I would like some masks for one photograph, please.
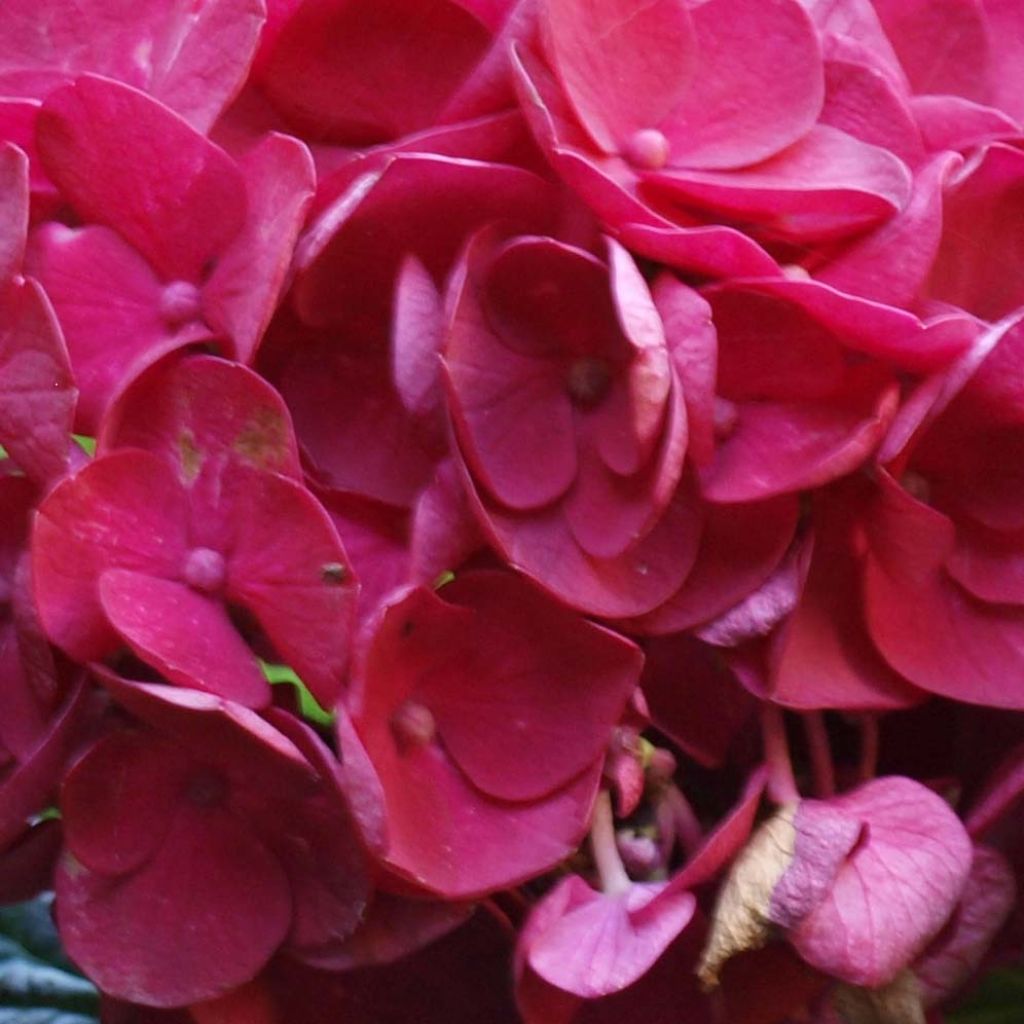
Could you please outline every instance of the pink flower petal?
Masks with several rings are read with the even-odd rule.
[[[925,1005],[932,1006],[945,1001],[965,985],[981,965],[993,941],[1015,906],[1017,887],[1013,871],[1002,855],[995,850],[982,846],[975,846],[969,875],[958,906],[944,929],[915,963],[913,970],[922,987]]]
[[[77,396],[68,356],[58,322],[42,288],[33,280],[19,279],[0,283],[0,441],[21,468],[37,481],[48,482],[63,476],[68,467],[68,452]]]
[[[129,568],[171,577],[180,572],[187,551],[185,534],[186,512],[185,495],[169,480],[166,464],[155,456],[137,451],[125,451],[97,460],[57,485],[37,509],[32,542],[32,569],[34,592],[42,623],[52,641],[81,662],[102,658],[117,648],[118,642],[100,605],[97,589],[99,575],[111,567]]]
[[[723,663],[718,650],[684,633],[645,641],[645,667],[641,682],[643,694],[648,704],[652,724],[698,763],[708,768],[718,768],[724,763],[734,741],[752,715],[755,702]]]
[[[181,583],[123,569],[108,569],[100,574],[98,583],[100,602],[110,624],[141,659],[150,664],[176,684],[224,696],[245,706],[262,707],[269,701],[269,686],[263,676],[256,659],[231,623],[223,605]]]
[[[127,86],[87,74],[47,98],[38,119],[37,144],[47,172],[83,219],[108,225],[142,253],[164,279],[199,283],[208,265],[240,231],[244,223],[246,205],[244,179],[231,159],[162,104]]]
[[[573,875],[559,884],[575,888],[574,900],[565,913],[532,938],[528,951],[529,966],[549,983],[587,999],[599,998],[624,989],[645,974],[692,918],[696,907],[695,897],[690,893],[660,884],[634,885],[624,894],[608,895],[594,891],[578,876]],[[547,898],[559,898],[553,891]]]
[[[191,486],[202,472],[219,474],[225,464],[237,464],[299,478],[301,471],[289,414],[279,394],[253,371],[212,356],[167,359],[152,368],[120,396],[104,423],[98,442],[100,453],[122,447],[142,448],[163,457],[175,470],[179,481]]]
[[[212,998],[255,977],[280,944],[287,931],[292,910],[287,879],[273,855],[245,825],[226,813],[183,807],[174,815],[163,843],[151,861],[135,873],[113,878],[94,873],[66,854],[56,878],[59,932],[70,956],[111,996],[155,1006],[178,1006]],[[194,867],[183,873],[182,864]]]
[[[398,137],[434,125],[450,96],[486,51],[489,34],[484,26],[460,4],[446,0],[316,0],[303,4],[282,28],[264,62],[259,83],[278,110],[313,139],[361,146]]]
[[[20,271],[28,227],[29,201],[28,158],[18,147],[6,142],[0,144],[0,282],[4,282],[15,273]]]
[[[815,274],[816,279],[841,291],[862,296],[873,301],[899,307],[909,306],[918,298],[939,248],[943,222],[942,213],[943,187],[960,162],[956,155],[943,151],[915,173],[913,190],[906,206],[873,233],[857,240]]]
[[[89,749],[64,779],[61,794],[66,842],[73,856],[89,870],[106,875],[119,875],[141,868],[160,847],[172,823],[179,792],[187,783],[187,767],[174,747],[149,734],[138,731],[121,731],[106,736]]]
[[[406,409],[413,415],[427,416],[437,411],[442,402],[440,351],[444,325],[442,298],[430,275],[414,255],[403,260],[396,284],[391,353],[393,381]]]
[[[240,471],[224,475],[224,494],[230,494],[229,513],[238,520],[229,557],[225,597],[252,611],[283,660],[293,667],[323,706],[335,705],[345,676],[358,587],[341,542],[327,513],[304,487],[296,482],[266,471]]]
[[[723,502],[749,501],[821,485],[851,471],[864,461],[879,444],[894,413],[897,399],[894,383],[871,366],[864,366],[862,374],[851,371],[843,388],[827,398],[812,402],[752,402],[741,405],[736,429],[718,449],[715,461],[702,476],[702,490],[709,500]]]
[[[482,505],[478,494],[472,497],[485,527],[505,560],[566,602],[584,612],[610,618],[636,617],[664,603],[680,588],[697,555],[702,519],[691,486],[684,483],[650,532],[619,555],[608,560],[590,556],[578,545],[559,511],[534,511],[520,517],[490,504]]]
[[[769,238],[802,243],[826,241],[870,228],[902,208],[910,195],[911,177],[905,165],[890,153],[825,125],[818,125],[798,141],[764,161],[739,170],[722,171],[675,168],[646,175],[653,194],[730,219],[755,223]]]
[[[800,3],[793,1],[766,3],[756,0],[710,0],[691,9],[698,57],[694,74],[679,102],[659,126],[670,142],[670,166],[700,169],[729,169],[755,164],[790,146],[812,129],[821,110],[824,86],[820,49],[813,24]]]
[[[872,0],[879,18],[915,91],[919,93],[952,93],[986,103],[990,89],[989,43],[981,4],[971,0]]]
[[[1024,178],[1024,153],[1008,145],[993,143],[965,176],[961,175],[945,198],[943,241],[927,284],[927,292],[931,297],[953,304],[987,320],[995,320],[1024,305],[1021,268],[1022,254],[1011,211],[1015,208]],[[993,276],[990,271],[994,259],[1004,270]]]
[[[246,224],[222,254],[202,291],[203,315],[220,336],[230,340],[235,358],[244,363],[250,363],[276,307],[288,272],[296,241],[315,187],[315,170],[308,150],[297,140],[281,135],[271,135],[241,158],[239,168],[245,177],[248,210]]]
[[[662,605],[634,622],[634,627],[649,635],[663,635],[690,628],[713,619],[737,605],[764,583],[780,563],[793,538],[799,514],[798,501],[795,495],[784,495],[762,502],[706,507],[697,558],[682,587]]]
[[[953,546],[952,523],[942,515],[914,500],[885,474],[879,478],[884,493],[870,536],[872,546],[864,577],[866,617],[872,639],[891,666],[920,688],[957,699],[999,707],[1024,707],[1024,690],[1006,682],[1017,678],[1015,666],[1024,663],[1024,614],[1014,605],[988,605],[971,596],[942,572],[942,564]]]
[[[691,17],[685,5],[674,0],[650,0],[640,6],[630,0],[546,0],[543,25],[546,49],[578,117],[597,144],[608,153],[626,149],[636,132],[656,128],[684,96],[695,66],[695,40]]]
[[[783,706],[810,708],[880,709],[906,707],[919,701],[923,695],[891,669],[880,656],[866,628],[865,614],[859,592],[862,567],[855,554],[859,521],[865,510],[865,496],[853,482],[819,494],[812,511],[813,540],[804,558],[802,590],[796,606],[783,623],[772,644],[769,687],[772,699]]]
[[[166,301],[173,294],[159,281],[146,261],[111,229],[96,226],[73,230],[51,222],[32,235],[27,267],[44,285],[63,328],[76,380],[82,394],[76,419],[79,429],[93,434],[115,394],[138,373],[170,351],[209,336],[207,327],[193,318],[180,319]]]
[[[960,898],[970,869],[972,847],[962,825],[942,798],[919,784],[903,777],[878,778],[831,802],[835,810],[859,819],[866,825],[862,837],[839,872],[826,898],[787,933],[790,941],[807,963],[849,983],[873,987],[888,983],[937,934]]]

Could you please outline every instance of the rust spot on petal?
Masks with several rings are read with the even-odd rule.
[[[203,460],[203,455],[196,445],[192,431],[185,429],[179,437],[179,452],[181,464],[183,481],[187,484],[194,482],[200,471]]]
[[[288,451],[288,434],[287,425],[276,410],[268,409],[261,409],[255,411],[237,436],[233,447],[247,462],[259,468],[275,468],[280,465]]]

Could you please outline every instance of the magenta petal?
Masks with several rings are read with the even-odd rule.
[[[0,282],[0,441],[21,468],[37,481],[50,481],[60,477],[68,468],[68,449],[77,395],[66,348],[57,320],[44,292],[34,280]]]
[[[994,141],[1008,141],[1021,133],[1020,125],[1000,111],[958,96],[940,95],[915,96],[911,101],[914,114],[928,147],[934,151],[962,151]]]
[[[656,307],[664,326],[665,337],[672,364],[681,384],[687,413],[688,439],[687,455],[699,466],[706,465],[713,458],[714,442],[714,403],[718,356],[717,337],[709,304],[698,293],[669,273],[663,273],[656,279],[652,290]]]
[[[161,104],[132,88],[87,74],[73,84],[51,94],[38,117],[37,142],[46,170],[82,218],[112,227],[141,252],[166,279],[199,282],[207,266],[242,228],[245,216],[245,184],[232,159]]]
[[[971,0],[872,0],[878,17],[916,93],[950,93],[985,102],[989,88],[989,43],[982,3]]]
[[[451,94],[486,51],[489,32],[463,5],[447,0],[313,0],[300,6],[272,45],[261,75],[261,86],[277,108],[311,137],[355,145],[384,141],[433,126]]]
[[[444,324],[442,298],[430,275],[415,256],[409,256],[402,263],[396,282],[392,337],[392,374],[396,389],[410,414],[425,416],[435,412],[441,404],[440,353]]]
[[[529,966],[548,982],[564,990],[589,999],[602,997],[625,988],[644,974],[690,921],[696,908],[696,898],[688,892],[666,888],[664,884],[647,885],[635,884],[624,894],[607,895],[594,891],[578,876],[571,876],[561,884],[576,888],[575,900],[566,913],[532,938],[527,953]]]
[[[150,369],[116,400],[98,438],[100,451],[121,447],[143,448],[163,457],[174,468],[181,483],[191,486],[203,470],[217,475],[227,463],[237,463],[297,478],[302,474],[289,414],[279,394],[252,370],[214,357],[200,356],[164,360]]]
[[[168,352],[210,334],[205,326],[195,321],[178,322],[163,314],[162,304],[166,290],[144,258],[109,228],[96,226],[73,230],[52,222],[33,234],[27,265],[47,291],[63,329],[81,398],[78,411],[78,427],[94,434],[114,394],[140,370]]]
[[[986,148],[965,177],[961,176],[945,197],[943,238],[927,287],[931,297],[956,305],[987,320],[995,320],[1024,305],[1024,257],[1019,244],[1019,235],[1014,229],[1014,214],[1024,179],[1024,153],[1009,145],[995,144]],[[1004,269],[998,276],[990,272],[994,261]]]
[[[0,282],[4,282],[15,273],[20,271],[28,226],[29,204],[28,158],[20,149],[8,143],[0,143]]]
[[[755,702],[724,664],[719,651],[684,633],[646,641],[644,647],[646,659],[641,685],[652,725],[667,736],[689,756],[706,768],[718,768],[725,762],[733,743],[752,715]]]
[[[245,178],[248,209],[245,225],[224,251],[202,292],[203,315],[222,337],[230,340],[235,357],[241,362],[250,363],[275,309],[288,272],[296,241],[315,187],[315,172],[309,152],[299,141],[283,135],[272,135],[242,157],[238,165]]]
[[[639,679],[643,656],[632,643],[565,610],[535,588],[511,575],[477,573],[462,575],[443,590],[445,599],[474,612],[474,619],[465,625],[486,653],[484,665],[475,661],[469,652],[444,672],[426,673],[420,684],[423,699],[433,711],[441,737],[450,756],[476,786],[489,795],[507,800],[534,800],[573,777],[602,755]]]
[[[771,923],[788,930],[798,924],[825,899],[854,847],[861,841],[864,825],[859,818],[825,800],[803,800],[797,806],[792,820],[796,836],[792,860],[772,891],[769,912]]]
[[[411,565],[408,571],[410,579],[417,582],[433,582],[441,573],[456,569],[473,553],[484,546],[485,541],[470,506],[459,471],[451,458],[439,464],[433,479],[421,493],[413,510],[409,548]]]
[[[98,600],[98,578],[107,568],[120,567],[169,576],[178,574],[187,552],[185,534],[186,510],[184,494],[169,479],[166,464],[148,453],[125,451],[94,461],[56,487],[37,509],[32,542],[32,570],[34,591],[41,621],[51,640],[81,662],[102,658],[119,646]]]
[[[746,843],[752,831],[768,776],[767,769],[762,766],[755,769],[747,780],[737,802],[727,814],[705,838],[701,845],[679,873],[669,883],[674,888],[693,888],[712,880],[740,851]]]
[[[443,358],[452,395],[452,410],[466,456],[475,474],[496,499],[512,509],[530,509],[554,501],[568,490],[577,470],[573,410],[558,362],[519,353],[493,334],[473,296],[464,295],[454,311]]]
[[[334,706],[344,680],[358,588],[342,544],[327,513],[304,487],[293,481],[269,472],[249,471],[225,477],[224,489],[232,494],[231,515],[237,518],[235,539],[228,559],[227,598],[252,611],[283,660],[293,667],[323,706]]]
[[[707,169],[744,167],[769,157],[793,143],[812,129],[822,106],[824,83],[821,56],[814,26],[801,5],[793,0],[767,4],[757,0],[711,0],[691,8],[698,55],[696,70],[685,94],[660,126],[671,144],[670,166]]]
[[[200,132],[208,132],[223,110],[243,86],[266,15],[265,0],[209,0],[195,11],[181,10],[155,49],[154,65],[147,91],[179,114]],[[155,8],[162,13],[166,5],[157,3]]]
[[[913,970],[922,986],[925,1005],[932,1006],[944,1001],[957,992],[980,967],[993,940],[999,932],[1016,903],[1017,885],[1012,869],[1000,853],[984,846],[975,846],[970,872],[959,904],[947,925],[914,965]]]
[[[40,738],[35,748],[0,784],[0,850],[25,831],[28,819],[43,809],[45,800],[56,788],[79,736],[81,727],[89,709],[89,689],[81,677],[64,706],[52,719],[46,732]]]
[[[999,707],[1024,708],[1024,688],[1009,683],[1018,678],[1016,665],[1024,665],[1024,614],[1014,605],[986,604],[971,596],[942,572],[942,565],[953,546],[953,526],[948,519],[905,493],[887,474],[879,478],[884,491],[870,536],[872,545],[865,572],[864,591],[867,623],[871,637],[889,664],[917,686],[952,698]]]
[[[245,644],[231,623],[222,604],[193,590],[185,584],[121,569],[110,569],[99,576],[99,594],[103,609],[111,625],[143,660],[152,665],[173,682],[223,696],[248,707],[262,707],[269,701],[269,687],[260,670],[255,656]]]
[[[471,232],[495,220],[515,224],[528,231],[546,230],[558,198],[550,183],[519,167],[427,153],[405,152],[392,156],[382,168],[362,174],[337,200],[320,213],[301,240],[296,256],[295,307],[304,322],[312,326],[345,325],[365,341],[386,340],[396,278],[403,259],[412,252],[438,282],[443,280]]]
[[[654,0],[639,7],[630,0],[549,0],[545,6],[544,37],[547,50],[577,115],[598,145],[609,153],[626,148],[637,131],[656,128],[683,97],[695,65],[695,42],[691,18],[685,5],[671,0]]]
[[[957,817],[941,797],[908,778],[878,778],[831,802],[834,809],[864,821],[863,836],[839,871],[826,898],[787,933],[790,941],[808,964],[850,983],[873,987],[887,983],[917,955],[945,923],[964,889],[971,863],[972,845]]]
[[[732,505],[709,505],[705,508],[702,532],[696,560],[682,587],[663,604],[634,623],[642,632],[653,635],[663,635],[690,628],[718,617],[738,604],[764,584],[782,560],[793,538],[799,515],[799,503],[796,495],[781,495],[766,501]]]
[[[616,557],[605,559],[592,557],[579,547],[559,511],[538,511],[519,517],[490,505],[479,507],[485,526],[508,563],[527,574],[569,604],[585,612],[610,618],[626,618],[640,615],[667,601],[681,586],[697,555],[702,519],[691,486],[684,483],[652,529],[643,538]]]
[[[893,306],[908,306],[917,299],[937,253],[942,233],[942,187],[961,160],[954,154],[943,151],[915,173],[913,189],[906,206],[873,233],[856,241],[815,274],[816,279],[839,290]]]
[[[276,859],[246,827],[227,813],[181,807],[174,816],[162,846],[150,862],[133,874],[112,878],[93,873],[68,854],[56,877],[59,931],[69,954],[107,994],[130,1001],[159,1006],[178,1006],[212,998],[254,978],[284,939],[291,915],[288,881]]]
[[[882,440],[896,407],[896,385],[870,371],[856,379],[851,371],[849,384],[827,399],[805,403],[757,402],[741,404],[737,426],[731,436],[719,447],[715,460],[702,477],[702,490],[709,500],[721,502],[750,501],[821,485],[847,473],[865,461]]]
[[[735,171],[708,171],[674,168],[646,176],[652,187],[670,199],[759,225],[773,237],[796,242],[822,241],[864,230],[901,209],[909,197],[912,177],[905,165],[890,153],[820,124],[791,146],[761,163]]]
[[[436,746],[410,751],[394,768],[375,759],[384,781],[391,840],[387,855],[388,865],[422,885],[450,899],[470,898],[516,884],[553,868],[573,852],[585,836],[602,766],[597,761],[581,775],[539,801],[518,804],[488,799],[475,789]]]
[[[74,766],[64,780],[61,796],[65,838],[72,855],[88,869],[106,875],[117,875],[136,870],[145,864],[161,845],[176,808],[178,792],[185,784],[187,766],[176,749],[148,733],[124,731],[110,734],[99,741]]]

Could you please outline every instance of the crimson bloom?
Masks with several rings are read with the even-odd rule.
[[[57,877],[59,929],[70,953],[110,995],[155,1006],[177,1006],[212,998],[253,978],[283,943],[300,950],[343,938],[355,930],[370,892],[366,861],[341,794],[292,741],[250,710],[212,695],[165,686],[127,682],[105,672],[103,682],[141,724],[116,730],[95,743],[67,776],[61,797],[67,848]]]
[[[575,848],[586,829],[607,745],[639,677],[641,654],[629,641],[583,620],[514,575],[470,571],[445,586],[438,596],[425,588],[400,591],[383,607],[358,663],[351,704],[353,721],[383,785],[389,838],[385,859],[391,870],[449,898],[464,898],[506,887],[548,869]]]
[[[246,609],[261,626],[279,656],[297,668],[323,705],[336,701],[345,669],[355,587],[341,543],[325,511],[297,480],[297,458],[287,416],[278,395],[251,372],[208,356],[155,368],[123,401],[120,420],[103,439],[104,454],[58,486],[40,507],[33,535],[33,580],[42,621],[52,640],[82,662],[106,657],[125,644],[173,682],[217,693],[254,707],[267,703],[270,693],[255,656],[230,618],[229,609]]]
[[[36,136],[40,158],[65,199],[86,226],[72,229],[53,221],[33,235],[27,267],[45,286],[63,327],[80,396],[78,428],[93,433],[113,395],[142,370],[168,352],[199,341],[216,342],[236,360],[250,362],[275,306],[314,180],[310,154],[295,139],[270,135],[237,161],[156,100],[123,84],[87,74],[50,95],[40,113]],[[126,148],[122,126],[131,124],[135,142]]]

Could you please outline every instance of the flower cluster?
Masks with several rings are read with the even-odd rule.
[[[108,1022],[311,1024],[331,1020],[554,1024],[935,1024],[983,968],[1024,951],[1016,885],[1024,866],[1024,490],[1024,5],[1009,0],[167,0],[3,0],[0,56],[0,898],[9,903],[51,888],[66,952],[101,991]]]

